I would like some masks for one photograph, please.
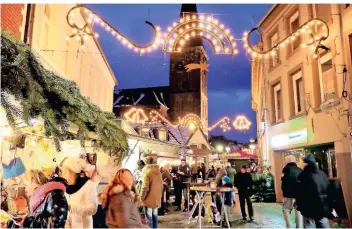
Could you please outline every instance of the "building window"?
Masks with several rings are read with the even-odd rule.
[[[144,137],[149,137],[149,130],[151,129],[144,127],[143,127],[141,131],[141,136]]]
[[[160,128],[162,129],[158,129],[158,139],[162,141],[166,141],[167,139],[167,133],[166,129]]]
[[[320,85],[321,97],[322,101],[326,101],[330,99],[334,99],[336,96],[335,76],[335,72],[332,64],[331,53],[329,52],[320,58],[319,69],[319,75]]]
[[[278,122],[282,120],[282,95],[281,84],[279,83],[273,86],[274,100],[274,107],[275,111],[274,116],[275,114],[275,122]]]
[[[294,74],[292,78],[293,82],[294,103],[295,113],[295,114],[299,114],[305,111],[305,104],[304,100],[305,96],[303,81],[302,72],[300,71],[295,74]]]
[[[279,36],[277,32],[275,32],[270,38],[270,43],[271,47],[269,48],[272,48],[279,43]],[[279,56],[279,51],[276,51],[276,55],[271,55],[272,60],[270,64],[271,67],[274,67],[278,65],[280,57]]]
[[[289,19],[289,34],[295,33],[299,28],[300,27],[299,18],[299,13],[297,10]],[[295,50],[300,47],[300,45],[301,41],[300,36],[297,36],[295,40],[292,43],[290,47],[291,47],[291,52]]]

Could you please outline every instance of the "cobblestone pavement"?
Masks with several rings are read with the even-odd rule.
[[[253,203],[254,211],[254,222],[244,221],[242,219],[240,211],[239,202],[237,198],[236,204],[237,203],[233,210],[231,222],[233,228],[285,228],[285,222],[283,218],[281,205],[277,203]],[[197,223],[195,219],[188,225],[188,220],[189,214],[181,212],[171,212],[165,216],[161,216],[159,219],[159,228],[193,228],[197,227]],[[292,213],[292,222],[294,227],[294,213]],[[205,226],[209,224],[204,219]],[[174,208],[175,207],[170,207],[170,210]]]

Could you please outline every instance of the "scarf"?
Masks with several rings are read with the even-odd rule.
[[[76,179],[76,183],[73,185],[69,185],[67,189],[66,190],[67,194],[73,194],[80,190],[83,186],[89,179],[89,177],[79,177]]]
[[[30,212],[33,213],[44,201],[48,193],[49,193],[54,190],[61,190],[65,193],[66,189],[65,185],[59,182],[49,182],[37,188],[33,193],[29,203],[30,207]]]

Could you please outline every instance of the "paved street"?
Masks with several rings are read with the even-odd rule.
[[[236,206],[233,209],[233,214],[231,222],[233,228],[285,228],[285,223],[282,214],[281,205],[276,203],[254,203],[255,218],[255,222],[250,222],[241,220],[241,216],[238,198]],[[188,225],[188,213],[170,212],[168,215],[160,217],[160,228],[193,228],[197,227],[195,219]],[[292,213],[292,217],[294,216]]]

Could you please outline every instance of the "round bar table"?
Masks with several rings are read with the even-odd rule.
[[[221,217],[220,223],[222,223],[223,218],[223,214],[224,212],[226,223],[227,223],[227,227],[230,228],[230,226],[228,214],[225,208],[224,201],[224,194],[227,192],[231,192],[236,191],[232,188],[227,188],[223,187],[217,188],[211,188],[208,186],[194,186],[189,189],[196,192],[197,199],[196,202],[193,207],[191,212],[190,215],[188,223],[190,223],[191,220],[194,212],[195,212],[196,208],[199,207],[198,214],[198,228],[202,228],[201,215],[203,205],[205,208],[205,204],[204,195],[206,192],[215,193],[220,193],[221,201],[222,202]]]

